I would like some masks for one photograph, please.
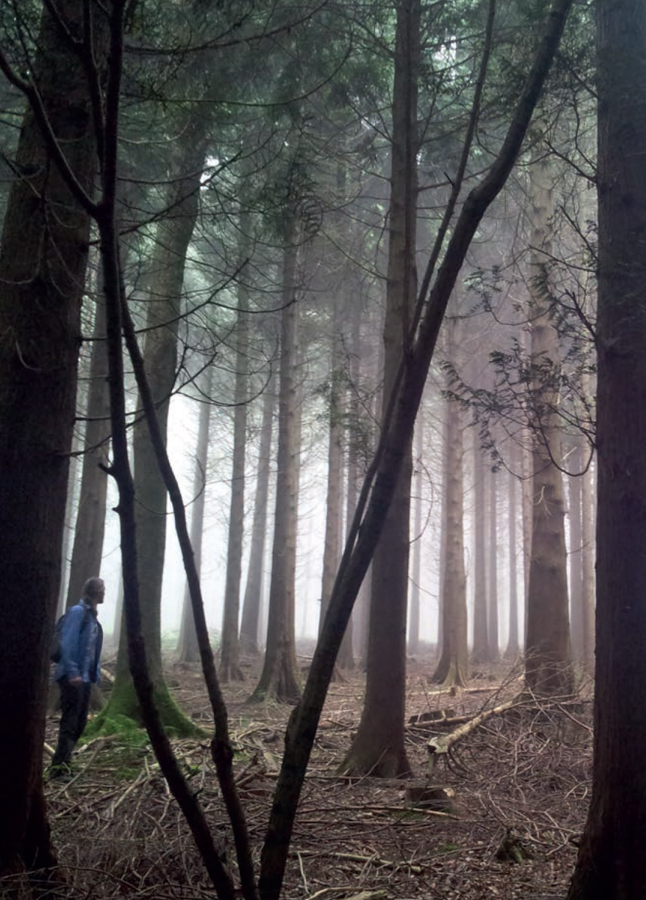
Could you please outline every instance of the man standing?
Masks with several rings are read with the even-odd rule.
[[[70,762],[73,750],[85,727],[88,713],[92,683],[98,683],[100,678],[100,660],[103,638],[103,631],[97,617],[97,606],[104,601],[105,587],[103,580],[97,577],[87,579],[83,587],[83,596],[79,603],[69,608],[63,620],[60,639],[60,657],[55,674],[55,679],[60,686],[61,706],[61,716],[57,746],[49,771],[50,778],[68,778],[71,774]]]

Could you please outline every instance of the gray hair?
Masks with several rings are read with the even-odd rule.
[[[84,598],[95,597],[101,594],[105,593],[105,585],[103,580],[98,577],[92,577],[87,579],[83,586],[82,595]]]

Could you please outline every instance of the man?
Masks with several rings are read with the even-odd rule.
[[[61,714],[58,741],[49,772],[50,778],[68,778],[72,775],[70,763],[73,750],[85,727],[90,701],[91,685],[100,681],[100,660],[103,638],[103,631],[97,617],[97,606],[104,601],[105,587],[103,580],[93,576],[84,583],[82,601],[68,609],[62,622],[60,640],[60,657],[55,674],[55,679],[60,686]]]

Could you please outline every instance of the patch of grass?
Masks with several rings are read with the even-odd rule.
[[[446,854],[455,852],[461,849],[459,845],[452,843],[448,843],[438,847],[436,850],[436,854]]]

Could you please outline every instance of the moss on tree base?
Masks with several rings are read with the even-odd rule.
[[[133,726],[139,729],[145,727],[133,682],[129,679],[120,683],[116,682],[110,695],[108,702],[86,729],[85,736],[94,737],[131,731]],[[165,729],[170,736],[179,738],[204,737],[205,731],[194,723],[179,707],[164,682],[163,686],[156,686],[153,690],[154,701]]]

